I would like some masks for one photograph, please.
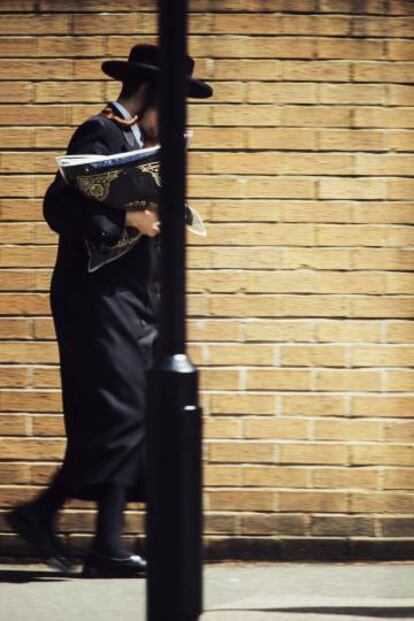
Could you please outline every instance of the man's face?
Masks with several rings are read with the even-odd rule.
[[[155,105],[148,108],[144,113],[139,125],[143,132],[145,140],[146,146],[150,146],[159,142],[159,128],[158,109]]]
[[[150,146],[159,142],[159,128],[158,105],[158,99],[156,95],[150,106],[145,111],[139,122],[139,125],[143,133],[145,144],[145,146]],[[148,90],[150,86],[149,81],[142,86],[142,95],[144,99],[148,96]]]

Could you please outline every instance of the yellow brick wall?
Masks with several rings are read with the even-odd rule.
[[[195,131],[189,157],[188,200],[207,218],[208,238],[189,237],[189,347],[191,358],[200,367],[204,421],[205,539],[212,546],[224,541],[271,541],[334,538],[340,541],[414,539],[413,309],[413,276],[414,108],[414,3],[406,0],[192,0],[189,21],[189,51],[196,59],[196,74],[215,86],[214,99],[189,103],[189,126]],[[55,156],[63,152],[74,127],[118,94],[118,85],[99,71],[102,58],[125,57],[134,42],[157,42],[157,20],[154,0],[0,0],[1,287],[0,298],[1,413],[0,420],[0,528],[3,553],[21,549],[2,521],[2,511],[15,502],[32,496],[45,484],[64,453],[64,441],[57,347],[49,307],[49,285],[58,239],[42,219],[41,200],[55,170]],[[94,503],[70,500],[59,524],[76,548],[89,540],[93,527]],[[129,538],[144,532],[143,506],[130,504],[126,519]]]

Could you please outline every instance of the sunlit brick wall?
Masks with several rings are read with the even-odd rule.
[[[329,540],[340,547],[362,541],[414,540],[413,413],[413,268],[414,72],[414,3],[401,0],[193,0],[190,4],[189,51],[196,59],[196,74],[214,85],[214,99],[189,102],[189,125],[194,131],[189,158],[188,200],[207,220],[208,238],[189,235],[189,350],[200,370],[204,419],[205,540],[212,550],[240,549],[281,551],[290,542]],[[49,306],[49,287],[58,239],[43,220],[40,201],[55,171],[55,155],[62,154],[75,127],[118,94],[118,86],[99,70],[103,58],[125,58],[134,42],[157,42],[155,3],[143,0],[0,0],[1,287],[0,300],[1,410],[0,513],[13,503],[32,496],[46,483],[64,453],[64,436],[57,347]],[[81,549],[94,528],[94,503],[70,500],[59,524],[76,549]],[[131,541],[144,533],[144,506],[130,504],[126,529]],[[2,554],[25,553],[1,520]]]

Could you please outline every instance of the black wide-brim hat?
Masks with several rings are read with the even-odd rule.
[[[160,72],[159,59],[159,47],[151,44],[136,44],[131,50],[127,61],[106,61],[102,63],[102,69],[105,74],[117,80],[123,81],[138,78],[146,77],[150,78]],[[194,59],[189,55],[185,55],[184,69],[187,85],[187,94],[189,97],[202,98],[207,98],[213,95],[213,90],[211,86],[203,81],[192,77],[194,66]]]

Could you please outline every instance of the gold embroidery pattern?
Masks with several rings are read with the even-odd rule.
[[[140,210],[145,209],[147,205],[147,201],[143,200],[135,200],[126,204],[125,206],[127,210]]]
[[[136,167],[143,171],[143,172],[151,174],[154,179],[156,183],[159,187],[161,186],[160,173],[159,171],[160,167],[160,163],[158,162],[149,162],[151,163],[142,164]]]
[[[86,195],[97,200],[102,201],[106,199],[109,193],[110,186],[111,182],[119,176],[122,170],[117,171],[111,171],[99,174],[86,176],[78,176],[77,181],[80,190]]]
[[[134,244],[141,237],[141,233],[137,232],[137,233],[130,236],[126,230],[127,229],[124,229],[122,238],[113,244],[109,245],[111,249],[116,248],[120,248],[130,246]]]

